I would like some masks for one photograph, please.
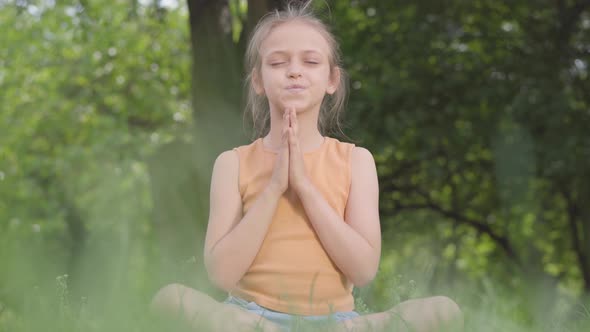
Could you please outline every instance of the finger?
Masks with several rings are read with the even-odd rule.
[[[288,112],[285,111],[283,114],[283,128],[285,128],[289,126],[289,116]]]
[[[289,147],[292,152],[295,153],[299,151],[299,142],[293,128],[289,128]]]
[[[287,132],[289,141],[289,143],[292,143],[293,136],[292,133],[292,128],[287,128]]]
[[[297,135],[298,133],[298,122],[297,115],[295,109],[293,109],[292,118],[292,126],[294,129],[294,134]]]
[[[289,136],[288,127],[284,127],[282,131],[282,136],[281,134],[282,141],[282,145],[284,146],[288,144],[289,140]]]
[[[284,154],[285,152],[285,159],[286,157],[288,161],[289,159],[289,154],[291,147],[291,140],[289,130],[291,129],[287,128],[285,132],[284,141],[283,139],[282,150]]]

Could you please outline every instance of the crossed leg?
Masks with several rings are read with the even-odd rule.
[[[151,311],[168,320],[185,325],[195,331],[240,331],[249,332],[253,331],[276,332],[281,331],[280,327],[276,324],[256,314],[248,312],[232,305],[220,303],[207,295],[196,290],[179,284],[171,284],[160,289],[154,297],[151,304]]]
[[[458,332],[463,331],[463,315],[459,307],[455,302],[448,298],[443,296],[432,297],[419,299],[414,299],[403,302],[384,312],[366,315],[345,321],[337,327],[336,331],[366,331],[375,332],[379,331],[404,332]]]
[[[241,331],[248,332],[252,331],[277,332],[281,331],[280,326],[256,314],[248,312],[237,307],[218,302],[207,295],[188,287],[178,284],[171,284],[160,289],[153,299],[151,306],[152,311],[169,319],[179,319],[188,326],[196,330],[201,330],[205,327],[212,331]],[[407,300],[386,311],[362,316],[348,320],[333,326],[329,331],[350,332],[358,332],[362,331],[373,332],[458,332],[463,331],[463,315],[458,305],[449,298],[440,296],[426,298]]]

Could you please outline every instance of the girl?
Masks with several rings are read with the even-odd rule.
[[[266,331],[288,331],[298,322],[324,322],[336,330],[347,331],[353,329],[410,331],[435,331],[449,323],[461,322],[460,311],[455,303],[444,296],[407,301],[385,312],[362,316],[354,311],[353,286],[364,286],[372,280],[378,268],[381,246],[378,207],[378,185],[375,163],[369,151],[324,135],[332,122],[337,122],[346,95],[345,74],[341,66],[337,43],[325,25],[309,12],[309,2],[297,8],[290,6],[283,12],[274,12],[264,17],[254,30],[246,55],[248,103],[259,137],[253,143],[224,152],[216,160],[212,175],[210,212],[204,252],[206,267],[211,281],[230,294],[225,302],[218,303],[203,293],[178,284],[167,285],[154,296],[152,307],[156,312],[172,316],[180,314],[185,321],[196,328],[206,324],[213,331],[252,331],[256,325]]]

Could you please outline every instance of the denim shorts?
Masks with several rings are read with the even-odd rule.
[[[278,325],[286,332],[297,331],[301,328],[311,326],[318,327],[324,324],[328,324],[340,322],[360,316],[357,312],[353,311],[345,312],[336,312],[330,315],[314,316],[302,316],[279,312],[263,307],[254,302],[249,302],[243,299],[231,295],[223,302],[226,304],[230,304],[238,306],[252,313],[254,313]]]

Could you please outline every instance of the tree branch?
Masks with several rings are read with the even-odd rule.
[[[420,204],[409,204],[403,205],[399,204],[395,206],[395,208],[390,211],[382,211],[390,215],[392,215],[402,210],[429,210],[435,212],[444,217],[454,220],[458,223],[467,225],[475,229],[480,233],[488,234],[493,241],[497,243],[512,261],[520,266],[521,263],[516,252],[508,238],[502,236],[493,231],[493,229],[482,221],[469,218],[455,211],[445,209],[435,203],[431,199],[428,202]]]

